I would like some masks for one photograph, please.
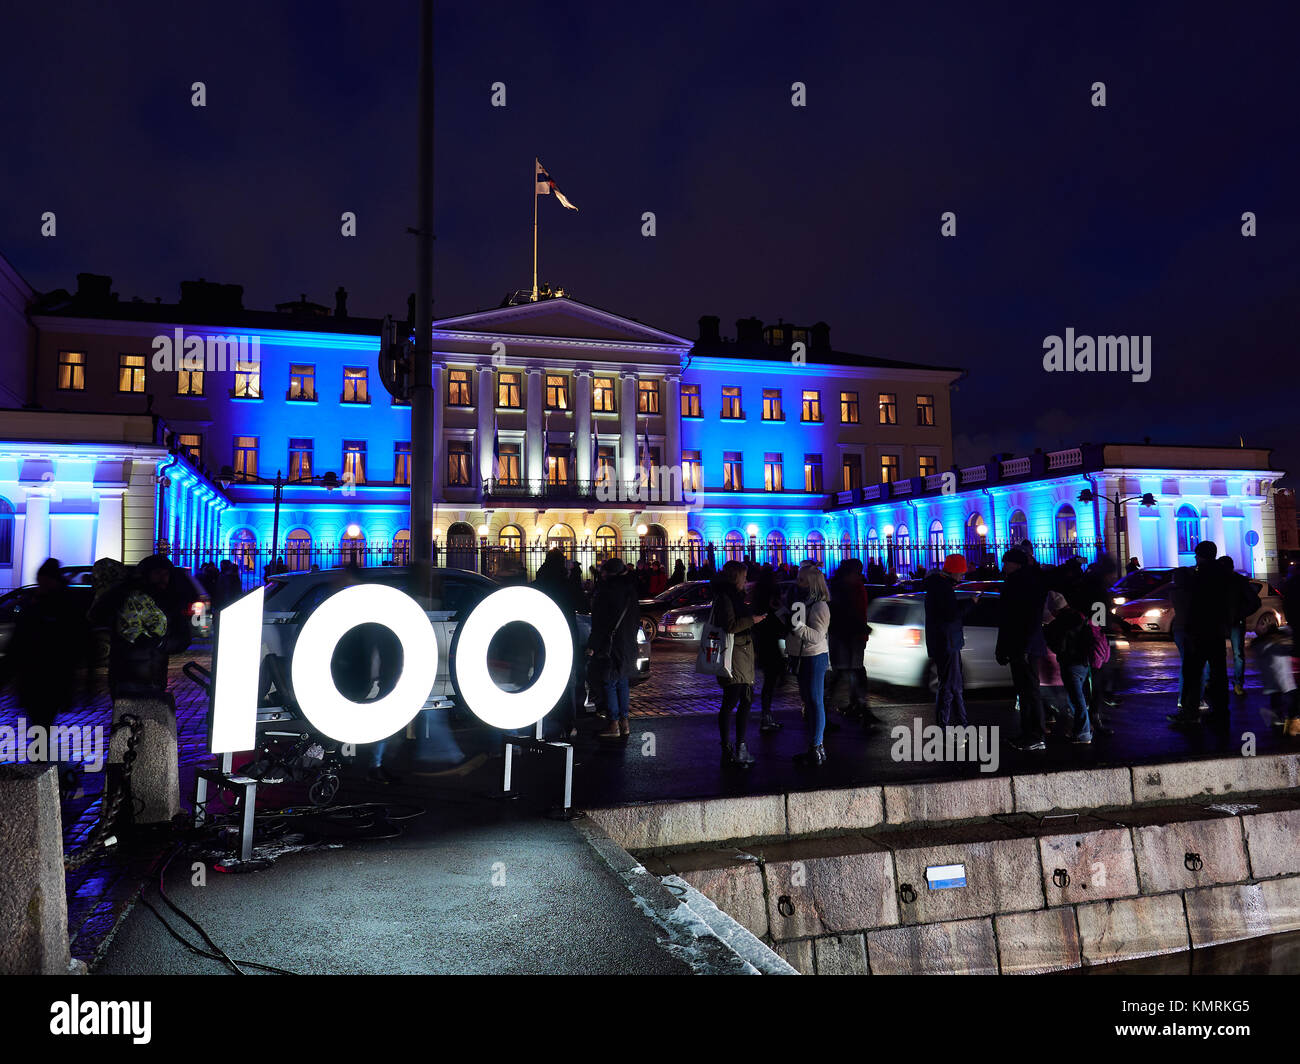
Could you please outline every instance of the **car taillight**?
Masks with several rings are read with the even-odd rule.
[[[918,628],[906,628],[903,632],[902,643],[907,646],[920,647],[922,639],[922,630]]]

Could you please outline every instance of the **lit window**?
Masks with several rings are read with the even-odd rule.
[[[547,449],[546,459],[547,481],[549,485],[564,485],[568,483],[569,477],[569,444],[550,444]]]
[[[878,393],[878,423],[884,425],[897,424],[897,398],[896,393]]]
[[[289,481],[310,480],[312,473],[313,440],[293,437],[289,442]]]
[[[310,533],[303,529],[294,529],[287,538],[284,559],[290,571],[298,572],[307,570],[311,565],[312,539]]]
[[[516,372],[503,372],[498,374],[497,389],[497,406],[504,408],[517,409],[521,407],[521,387],[520,374]]]
[[[261,398],[260,381],[260,363],[256,361],[247,359],[237,359],[235,366],[235,382],[231,397],[240,398]]]
[[[783,461],[781,453],[766,453],[764,460],[764,487],[766,491],[775,492],[783,491]]]
[[[699,491],[701,487],[701,459],[700,452],[696,450],[682,450],[682,471],[683,487],[689,490]]]
[[[143,393],[145,389],[145,355],[121,354],[119,358],[119,381],[118,392],[123,393]]]
[[[366,454],[366,443],[362,441],[351,441],[345,440],[343,446],[343,480],[345,484],[361,485],[366,482],[365,464]]]
[[[58,386],[59,390],[83,391],[85,387],[85,353],[77,351],[61,351],[59,355],[58,374]]]
[[[778,389],[764,389],[762,393],[763,412],[762,416],[764,421],[779,421],[784,420],[782,405],[782,392]]]
[[[743,473],[742,456],[740,452],[724,452],[724,490],[735,491],[742,490],[743,482]]]
[[[520,448],[518,444],[503,444],[499,448],[499,457],[497,477],[500,484],[508,486],[517,486],[521,483],[520,462]]]
[[[344,376],[342,402],[347,403],[359,403],[364,404],[369,402],[368,391],[368,371],[364,368],[344,368]]]
[[[659,383],[654,380],[639,380],[638,385],[638,413],[651,415],[660,413],[660,392]]]
[[[701,403],[700,386],[693,384],[683,384],[681,388],[680,397],[681,417],[701,417]]]
[[[812,493],[820,493],[824,491],[823,484],[823,463],[821,454],[804,454],[804,491]]]
[[[820,392],[815,390],[804,390],[802,394],[802,422],[821,422]]]
[[[841,391],[840,395],[841,419],[842,424],[856,424],[860,422],[858,392]]]
[[[233,470],[241,478],[250,479],[256,477],[258,469],[258,439],[254,437],[238,436],[234,438],[233,453]]]
[[[937,474],[937,458],[933,456],[923,455],[918,457],[919,475],[924,477]]]
[[[177,370],[177,395],[198,397],[204,395],[204,371],[200,369],[186,369],[182,368]]]
[[[454,439],[448,442],[448,485],[455,487],[465,487],[470,485],[472,462],[470,441]]]
[[[293,401],[316,401],[315,382],[315,366],[310,364],[291,364],[289,388],[286,398]]]
[[[615,463],[615,452],[613,446],[599,446],[597,457],[597,482],[612,485],[616,480]]]
[[[548,375],[546,377],[546,409],[568,410],[569,406],[568,397],[568,378],[562,375]]]
[[[605,377],[596,377],[593,381],[593,411],[600,413],[611,413],[616,411],[614,378]]]
[[[448,373],[448,390],[447,405],[457,407],[467,407],[472,405],[472,399],[470,371],[466,369],[450,369]]]
[[[741,391],[739,387],[725,385],[722,389],[722,417],[726,419],[739,419],[743,417],[741,409]]]
[[[400,441],[395,443],[394,452],[394,485],[409,486],[411,482],[411,445],[409,441]]]
[[[192,463],[197,466],[202,464],[202,437],[198,434],[179,434],[178,443],[181,449],[187,453]]]
[[[895,455],[881,455],[881,468],[880,483],[890,483],[894,482],[898,479],[899,469],[899,457]]]
[[[845,454],[842,458],[842,486],[841,490],[848,491],[856,489],[862,486],[862,457],[857,454]]]
[[[916,400],[917,426],[935,426],[935,404],[933,395],[917,395]]]

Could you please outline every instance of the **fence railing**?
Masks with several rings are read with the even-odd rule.
[[[680,560],[688,578],[704,577],[731,559],[796,568],[807,558],[816,561],[829,575],[847,558],[859,558],[864,566],[875,565],[901,579],[914,578],[927,570],[941,566],[950,553],[964,556],[969,570],[998,570],[1003,552],[1020,544],[982,539],[968,543],[918,542],[896,539],[836,542],[799,539],[785,541],[733,540],[717,543],[696,540],[660,540],[648,537],[635,542],[599,540],[493,544],[473,537],[456,537],[435,544],[434,565],[479,572],[498,579],[534,578],[550,549],[558,549],[586,570],[616,556],[632,567],[657,565],[669,574]],[[229,559],[237,564],[244,589],[253,588],[275,573],[351,567],[401,566],[410,563],[409,539],[386,543],[344,544],[280,549],[273,558],[269,548],[249,546],[225,553],[204,549],[171,550],[172,563],[191,569]],[[1091,564],[1105,548],[1096,540],[1047,541],[1031,540],[1035,560],[1044,565],[1060,565],[1074,557]]]

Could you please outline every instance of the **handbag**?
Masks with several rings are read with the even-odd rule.
[[[712,623],[712,611],[709,622],[703,623],[695,669],[695,673],[730,678],[734,648],[734,635]]]

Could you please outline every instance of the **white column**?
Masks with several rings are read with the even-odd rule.
[[[95,559],[111,558],[119,561],[123,560],[123,490],[113,491],[101,490],[98,495],[98,519],[96,532]]]
[[[539,484],[545,479],[545,457],[543,435],[543,412],[542,371],[536,368],[530,368],[525,371],[527,376],[526,421],[526,434],[525,457],[527,472],[526,476],[533,486]]]
[[[592,373],[588,370],[576,370],[575,375],[575,444],[577,468],[574,474],[574,483],[584,483],[590,481],[592,465],[592,450],[595,445],[592,435]]]
[[[637,442],[638,437],[637,386],[637,376],[633,373],[622,373],[621,377],[620,418],[620,456],[621,478],[624,483],[635,483],[638,479],[637,469],[638,465]]]
[[[49,488],[27,488],[26,512],[24,527],[22,571],[22,585],[35,583],[37,570],[49,556],[50,546]]]
[[[1223,516],[1223,504],[1219,502],[1212,502],[1207,507],[1209,522],[1209,537],[1216,545],[1220,555],[1227,553]]]
[[[665,451],[663,460],[665,465],[680,468],[681,464],[680,405],[680,377],[674,373],[665,377],[664,401]]]
[[[1175,567],[1179,565],[1178,552],[1178,539],[1176,517],[1176,503],[1159,503],[1159,513],[1161,548],[1160,566]],[[1147,565],[1153,564],[1147,561]]]
[[[445,402],[446,398],[444,388],[444,367],[436,363],[432,367],[433,415],[432,433],[433,437],[433,464],[432,491],[435,502],[441,500],[443,494],[445,453],[443,443]],[[412,453],[416,450],[414,438],[411,442]],[[412,475],[417,475],[412,467]],[[414,418],[411,424],[414,430]]]
[[[480,367],[478,377],[477,420],[478,454],[478,468],[480,481],[495,478],[497,472],[492,467],[493,459],[495,416],[495,391],[494,368],[489,367]]]

